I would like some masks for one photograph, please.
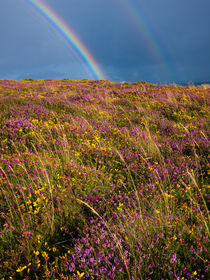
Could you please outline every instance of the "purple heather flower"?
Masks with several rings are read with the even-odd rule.
[[[176,254],[173,254],[172,258],[170,259],[170,263],[172,263],[176,262]]]

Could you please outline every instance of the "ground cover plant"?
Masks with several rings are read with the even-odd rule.
[[[0,80],[0,87],[0,279],[178,279],[208,279],[208,249],[209,227],[208,198],[208,176],[209,172],[208,157],[209,140],[208,121],[208,98],[210,91],[208,87],[156,85],[144,82],[132,83],[123,83],[83,80],[78,81],[66,80],[56,81],[50,80],[34,81],[30,80],[18,81]]]

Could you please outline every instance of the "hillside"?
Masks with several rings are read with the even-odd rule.
[[[208,99],[210,91],[209,87],[156,85],[144,82],[128,83],[82,80],[78,81],[64,80],[57,81],[49,80],[34,81],[30,80],[18,81],[0,80],[0,251],[0,279],[178,279],[207,279],[209,224],[207,193],[208,193],[209,107]]]

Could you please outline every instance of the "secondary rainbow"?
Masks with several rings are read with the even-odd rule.
[[[75,52],[82,63],[86,68],[91,76],[95,79],[100,80],[106,79],[105,75],[98,65],[98,64],[90,52],[87,48],[73,31],[51,8],[42,1],[40,0],[24,0],[29,3],[30,3],[33,8],[64,38],[74,51]]]
[[[170,56],[167,50],[161,42],[159,38],[157,38],[144,14],[139,2],[138,1],[138,5],[135,1],[131,0],[118,0],[121,7],[124,8],[125,12],[134,23],[136,26],[145,43],[147,44],[148,49],[156,63],[160,64],[164,67],[167,74],[172,81],[174,81],[178,79],[177,75],[178,76],[170,58]]]

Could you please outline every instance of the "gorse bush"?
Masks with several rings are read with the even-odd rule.
[[[23,81],[0,81],[0,249],[0,279],[7,279],[161,279],[208,279],[208,240],[209,236],[208,189],[208,151],[209,145],[208,122],[209,106],[208,101],[209,87],[153,85],[145,82],[132,83],[121,83],[85,80],[77,81],[66,80],[58,81],[33,81],[28,79]]]

